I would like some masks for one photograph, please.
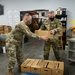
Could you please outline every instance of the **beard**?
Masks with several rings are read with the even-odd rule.
[[[50,18],[49,18],[52,22],[54,19],[54,17]]]
[[[30,20],[26,22],[27,23],[25,24],[29,26],[32,22],[32,20]]]

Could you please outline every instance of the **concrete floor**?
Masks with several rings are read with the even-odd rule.
[[[23,45],[23,49],[25,54],[25,58],[24,59],[30,58],[43,59],[43,51],[44,41],[42,41],[35,39],[29,39],[29,41]],[[69,68],[69,74],[65,74],[68,75],[75,75],[75,63],[74,63],[71,65],[68,64],[67,56],[67,52],[63,50],[60,49],[60,55],[62,59],[63,62],[64,60],[65,66],[67,69],[68,70],[65,70],[67,73]],[[7,54],[0,53],[0,75],[8,75],[7,67],[8,59]],[[17,64],[16,63],[15,69],[13,71],[15,75],[22,75],[18,72],[17,68]],[[52,50],[51,51],[50,56],[50,60],[55,60],[55,57]]]

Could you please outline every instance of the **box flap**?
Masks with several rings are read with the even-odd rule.
[[[35,62],[30,66],[36,68],[38,67],[39,68],[41,67],[38,65],[40,61],[38,58],[36,61],[35,59]]]
[[[28,66],[32,66],[30,65],[34,63],[33,62],[36,60],[34,59],[29,59],[25,60],[21,66],[25,66],[23,67]]]
[[[62,62],[54,61],[54,69],[64,70],[64,62]]]

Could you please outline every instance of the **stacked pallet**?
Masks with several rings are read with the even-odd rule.
[[[64,69],[64,63],[63,62],[55,61],[46,60],[34,59],[28,59],[24,62],[23,63],[21,66],[21,72],[24,73],[22,72],[35,74],[42,75],[63,75]]]

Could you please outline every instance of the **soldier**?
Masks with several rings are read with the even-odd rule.
[[[24,35],[27,35],[34,38],[42,39],[46,41],[47,39],[47,37],[43,36],[39,36],[31,32],[28,26],[26,26],[31,24],[32,16],[30,14],[26,13],[23,18],[23,22],[22,20],[18,25],[16,25],[15,29],[10,32],[7,37],[6,42],[6,47],[9,59],[8,68],[9,72],[8,70],[8,75],[14,75],[12,71],[15,66],[16,61],[17,59],[19,69],[20,71],[20,65],[23,63],[24,59],[23,61],[24,56],[22,50],[21,51],[22,47],[21,43]]]
[[[50,33],[54,35],[54,38],[53,39],[49,39],[45,42],[44,51],[44,59],[47,60],[49,59],[49,56],[50,49],[51,45],[54,51],[55,56],[57,60],[61,60],[60,59],[58,51],[58,48],[57,50],[58,46],[58,33],[62,30],[62,26],[61,22],[57,19],[55,17],[54,11],[50,11],[48,15],[50,17],[48,19],[44,21],[42,27],[41,25],[40,30],[46,30],[50,31]]]

